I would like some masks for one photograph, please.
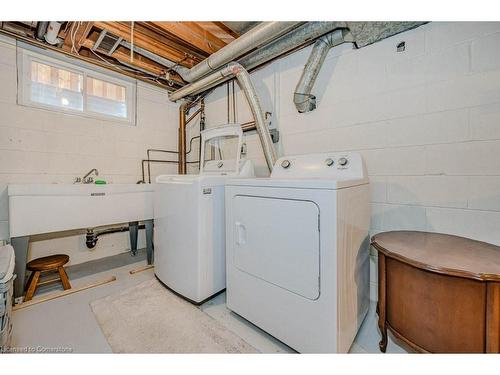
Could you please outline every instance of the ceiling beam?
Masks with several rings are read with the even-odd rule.
[[[192,54],[187,50],[182,50],[174,48],[167,38],[151,31],[147,31],[139,25],[134,25],[134,39],[133,43],[139,47],[146,49],[151,52],[170,60],[178,62],[182,65],[190,68],[202,60],[205,57],[199,58]],[[99,21],[94,24],[100,29],[105,29],[131,43],[131,31],[130,22],[105,22]]]
[[[213,24],[226,33],[230,35],[235,39],[236,39],[241,35],[227,26],[222,22],[214,21]]]
[[[69,52],[78,53],[83,44],[88,37],[94,24],[93,22],[79,22],[73,21],[68,25],[66,34],[64,39],[64,43],[62,47],[63,50]]]
[[[217,51],[226,45],[225,42],[202,27],[195,22],[148,22],[151,24],[158,27],[179,38],[191,45],[209,54],[211,54]]]

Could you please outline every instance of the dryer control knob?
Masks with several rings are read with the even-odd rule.
[[[290,167],[291,166],[291,162],[288,160],[283,160],[281,164],[282,168],[286,169]]]
[[[334,160],[332,158],[328,158],[325,160],[325,164],[329,167],[333,165],[334,165]]]
[[[344,157],[343,157],[339,159],[338,162],[340,166],[346,166],[348,163],[348,159]]]

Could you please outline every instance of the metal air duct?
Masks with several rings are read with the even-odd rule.
[[[315,83],[316,79],[328,53],[331,48],[347,41],[353,41],[348,37],[346,41],[346,35],[350,35],[348,29],[338,29],[318,39],[315,43],[311,53],[305,66],[303,72],[294,92],[294,103],[299,113],[309,112],[316,108],[316,97],[310,93]]]
[[[234,62],[222,69],[196,82],[192,86],[199,88],[207,87],[223,78],[236,78],[248,102],[254,118],[257,132],[259,136],[268,168],[272,171],[273,166],[277,159],[276,152],[274,148],[271,136],[265,122],[265,118],[256,91],[249,74],[240,64]],[[187,104],[183,103],[179,108],[180,114],[179,139],[179,159],[184,161],[182,153],[185,152],[185,146],[183,147],[181,143],[185,143],[185,113]],[[181,168],[181,162],[178,167]]]
[[[309,22],[297,28],[245,57],[237,62],[248,70],[256,67],[285,53],[289,52],[303,45],[309,41],[313,40],[339,27],[345,27],[345,22]],[[197,82],[187,85],[170,95],[170,100],[175,101],[189,95],[196,94],[218,85],[232,78],[220,76],[219,80],[213,82],[209,85],[199,85]]]
[[[263,22],[255,27],[232,42],[211,55],[207,58],[186,72],[178,72],[185,81],[189,82],[193,82],[211,72],[243,55],[253,49],[263,45],[284,34],[301,24],[300,22]]]

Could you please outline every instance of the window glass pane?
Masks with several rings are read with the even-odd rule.
[[[52,66],[35,61],[31,61],[30,96],[30,101],[47,105],[75,110],[83,111],[83,75],[63,69],[58,67]]]
[[[91,77],[87,77],[87,110],[97,113],[123,118],[127,118],[126,87],[102,80]]]

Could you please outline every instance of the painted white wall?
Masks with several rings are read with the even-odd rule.
[[[331,49],[312,92],[317,98],[318,109],[310,113],[298,114],[293,103],[293,92],[310,52],[310,47],[279,60],[252,74],[264,109],[273,113],[273,123],[280,131],[279,155],[288,155],[327,151],[353,150],[361,152],[366,162],[371,181],[372,201],[371,233],[399,229],[425,230],[460,235],[500,245],[500,23],[431,23],[358,50],[347,44]],[[222,86],[207,98],[207,125],[212,126],[226,122],[226,87]],[[267,170],[256,134],[246,136],[249,155],[258,164],[258,174],[265,176]],[[253,119],[242,93],[237,94],[237,121],[244,122]],[[376,255],[372,254],[371,286],[373,291],[372,298],[376,299]],[[404,39],[407,51],[397,54],[395,46]]]
[[[8,238],[8,210],[7,183],[72,183],[76,176],[81,176],[94,167],[98,169],[101,177],[111,183],[135,183],[142,178],[140,160],[146,158],[146,150],[150,148],[177,149],[178,106],[169,102],[166,91],[139,81],[137,89],[137,125],[133,126],[111,121],[106,121],[17,105],[16,45],[14,40],[1,36],[0,41],[0,240]],[[119,253],[130,248],[127,232],[101,237],[97,246],[92,252],[87,249],[82,235],[39,240],[31,243],[30,258],[61,252],[69,254],[73,264]],[[176,165],[154,164],[152,168],[152,174],[175,173]],[[139,246],[144,246],[144,237],[141,232]]]

